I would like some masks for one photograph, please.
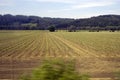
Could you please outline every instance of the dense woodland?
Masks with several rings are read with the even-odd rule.
[[[99,30],[97,31],[102,30],[120,30],[120,15],[103,15],[95,17],[88,18],[78,19],[61,18],[56,18],[44,17],[32,16],[16,15],[7,14],[3,15],[0,15],[0,29],[3,30],[44,30],[48,29],[49,26],[55,26],[56,29],[66,29],[70,31],[83,30]]]

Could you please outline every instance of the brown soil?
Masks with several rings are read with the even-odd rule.
[[[40,65],[40,60],[19,60],[5,59],[0,59],[0,79],[11,79],[15,80],[19,78],[20,76],[20,75],[31,72],[33,69]]]

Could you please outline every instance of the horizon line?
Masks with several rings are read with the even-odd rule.
[[[34,16],[44,18],[58,18],[71,19],[85,19],[95,17],[106,15],[120,15],[120,14],[106,14],[96,15],[88,17],[82,17],[80,18],[81,17],[77,18],[72,17],[74,18],[70,17],[72,18],[68,17],[56,17],[44,16],[35,15],[23,14],[13,14],[7,13],[5,14],[0,14],[1,15],[11,15],[15,16],[19,15],[24,16],[29,16],[27,17],[32,16]]]

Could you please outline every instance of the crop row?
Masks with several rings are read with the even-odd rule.
[[[32,34],[30,32],[29,34],[20,36],[21,37],[16,36],[16,40],[14,36],[13,38],[13,42],[11,37],[10,41],[8,38],[6,43],[6,41],[0,44],[1,45],[3,45],[0,48],[0,57],[4,58],[15,59],[29,59],[34,58],[49,57],[60,57],[67,56],[65,57],[70,56],[75,56],[73,55],[77,56],[78,54],[70,47],[53,36],[49,34],[52,34],[48,32],[33,31]],[[16,33],[17,35],[17,32]]]

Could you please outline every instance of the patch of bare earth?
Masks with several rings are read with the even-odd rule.
[[[40,65],[40,60],[20,60],[6,59],[2,59],[4,58],[0,59],[0,80],[8,80],[6,79],[18,80],[19,77],[20,79],[20,75],[27,73],[31,73],[31,71],[35,68]]]

